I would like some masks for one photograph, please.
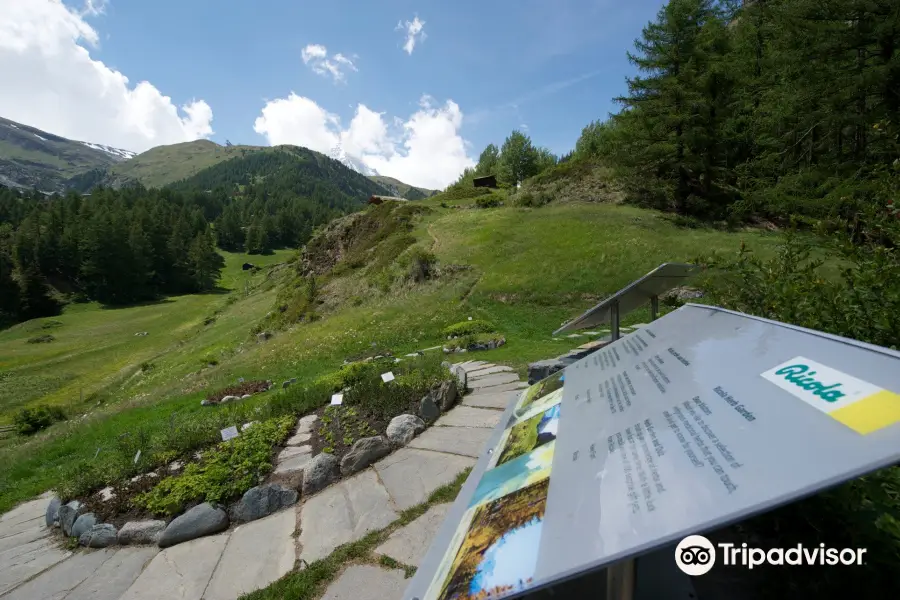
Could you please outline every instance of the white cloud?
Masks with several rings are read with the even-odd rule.
[[[143,81],[132,86],[125,75],[92,58],[89,50],[98,44],[99,34],[85,19],[102,14],[106,0],[88,0],[81,11],[66,6],[59,0],[0,0],[0,115],[70,138],[140,151],[159,145],[187,141],[211,135],[212,108],[203,100],[192,100],[179,108],[148,81]]]
[[[316,73],[325,76],[331,75],[336,83],[346,81],[346,75],[345,70],[357,71],[357,68],[351,59],[340,53],[334,55],[329,59],[327,49],[324,45],[316,44],[309,44],[300,52],[304,63],[308,65]]]
[[[407,53],[411,55],[417,43],[424,41],[427,37],[424,28],[425,22],[420,20],[416,15],[412,21],[398,22],[396,30],[405,31],[406,39],[403,48]]]
[[[455,102],[449,100],[438,106],[432,98],[423,95],[418,109],[405,121],[375,111],[362,104],[358,105],[349,125],[345,128],[337,115],[330,113],[308,98],[292,93],[288,97],[267,102],[253,128],[273,145],[288,144],[303,146],[328,154],[339,147],[352,159],[370,169],[413,185],[434,189],[443,188],[455,181],[464,168],[474,166],[475,162],[468,155],[469,145],[459,134],[464,114]]]

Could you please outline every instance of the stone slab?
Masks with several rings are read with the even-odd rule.
[[[468,371],[467,372],[469,380],[477,380],[491,374],[506,372],[514,372],[511,367],[500,365],[485,365],[484,367],[476,370]]]
[[[482,454],[492,433],[491,429],[475,427],[431,427],[408,443],[408,447],[462,455],[477,458]]]
[[[492,429],[498,425],[501,419],[502,413],[495,410],[476,408],[468,406],[458,406],[440,417],[434,425],[439,426],[462,427],[479,427]]]
[[[29,543],[23,546],[14,548],[0,554],[0,595],[18,586],[29,579],[69,557],[73,553],[57,548],[47,539],[41,539]]]
[[[474,390],[515,383],[519,381],[519,376],[515,373],[497,373],[476,379],[469,379],[467,386],[468,387]]]
[[[200,600],[208,584],[227,542],[229,533],[204,537],[170,547],[158,553],[150,562],[140,575],[122,596],[120,600],[156,600],[164,598],[168,600]]]
[[[472,467],[476,462],[473,458],[410,448],[403,448],[386,457],[374,465],[380,478],[398,508],[404,510],[425,502],[434,490],[453,481],[458,474],[467,468]],[[459,406],[453,412],[460,410]]]
[[[403,569],[388,570],[372,565],[354,565],[347,568],[327,589],[321,600],[401,600],[407,583]]]
[[[37,527],[47,530],[45,517],[36,517],[23,520],[17,522],[13,521],[4,523],[0,523],[0,542],[3,539]]]
[[[123,547],[115,550],[114,555],[102,564],[93,574],[66,596],[65,600],[118,600],[135,581],[149,562],[161,551],[155,547]]]
[[[487,366],[494,366],[484,361],[472,360],[474,361],[468,361],[460,364],[467,373]]]
[[[88,578],[92,576],[103,563],[113,556],[115,550],[109,549],[92,552],[78,553],[66,560],[61,561],[35,578],[16,588],[2,599],[4,600],[61,600],[71,591]]]
[[[46,508],[50,501],[50,497],[45,494],[39,498],[20,504],[0,517],[0,531],[5,526],[31,520],[46,514]]]
[[[311,438],[311,433],[297,433],[286,441],[285,444],[287,446],[301,446],[308,443]]]
[[[28,528],[0,538],[0,552],[10,550],[44,538],[49,536],[50,531],[45,524],[45,520],[43,518],[25,522],[23,525],[28,525]]]
[[[203,596],[204,600],[234,600],[241,595],[267,586],[291,570],[294,566],[296,557],[295,542],[293,535],[296,525],[296,514],[294,510],[285,510],[268,517],[242,525],[233,530],[217,567],[206,591]]]
[[[306,451],[292,456],[278,463],[274,472],[276,474],[288,474],[297,472],[303,470],[312,458],[311,449],[307,446]]]
[[[480,408],[485,408],[501,410],[505,409],[518,398],[520,391],[516,390],[514,391],[507,391],[492,393],[481,393],[464,396],[462,400],[462,405]]]
[[[399,517],[391,502],[391,497],[373,470],[365,470],[328,488],[306,500],[301,509],[301,532],[299,539],[302,548],[299,558],[309,563],[327,556],[339,545],[360,539],[368,532],[384,528]]]
[[[286,446],[279,454],[277,458],[277,462],[282,462],[293,457],[305,454],[311,455],[311,448],[307,446]]]
[[[318,417],[314,414],[302,417],[298,420],[296,429],[294,434],[307,433],[311,433],[313,427],[318,419]]]
[[[428,551],[434,538],[441,526],[451,505],[447,503],[433,506],[425,513],[407,525],[391,534],[386,541],[375,550],[376,553],[389,556],[403,564],[418,567],[421,559]]]

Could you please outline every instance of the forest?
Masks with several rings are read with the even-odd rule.
[[[162,190],[146,189],[137,183],[118,190],[95,186],[87,196],[73,191],[63,196],[0,190],[0,325],[57,313],[68,300],[94,300],[111,306],[155,299],[163,295],[214,290],[223,261],[216,248],[262,255],[276,248],[303,246],[317,226],[358,208],[367,194],[383,193],[382,187],[333,160],[298,147],[292,151],[278,150],[233,158]]]

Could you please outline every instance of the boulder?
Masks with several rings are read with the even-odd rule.
[[[441,411],[439,407],[434,401],[430,393],[421,399],[419,406],[419,416],[427,423],[433,422],[439,418],[441,414]]]
[[[46,510],[45,517],[46,526],[49,527],[59,526],[59,512],[62,505],[61,501],[58,497],[54,496],[51,500]]]
[[[239,397],[234,395],[227,395],[222,398],[221,397],[220,403],[226,403],[234,401],[239,400]]]
[[[86,513],[77,517],[72,526],[70,535],[73,537],[80,538],[82,534],[88,532],[97,522],[96,516],[92,513]]]
[[[467,371],[461,366],[452,366],[450,369],[451,374],[459,381],[463,389],[467,389]]]
[[[224,510],[208,503],[203,503],[189,510],[169,523],[160,537],[158,543],[159,547],[164,548],[207,535],[221,532],[228,528],[229,523],[228,516]]]
[[[425,423],[420,418],[410,414],[404,414],[393,418],[387,428],[386,435],[389,441],[396,445],[406,445],[419,433],[425,430]]]
[[[91,548],[104,548],[116,543],[117,537],[117,533],[116,529],[113,525],[104,523],[95,525],[85,532],[79,538],[79,544]]]
[[[261,343],[266,341],[272,337],[272,334],[269,332],[262,332],[258,334],[257,335],[257,339],[258,343]]]
[[[252,394],[246,394],[242,396],[241,395],[241,400],[244,400],[252,397]]]
[[[672,299],[681,302],[687,302],[691,300],[703,297],[704,293],[699,289],[686,286],[680,286],[666,292],[660,299],[665,300]]]
[[[202,405],[200,406],[211,406],[217,404],[207,399],[203,399],[200,404]]]
[[[297,378],[291,378],[290,381],[291,384],[296,384],[297,382]]]
[[[444,412],[448,411],[456,404],[457,398],[457,387],[455,381],[448,380],[440,383],[432,387],[430,393],[435,404]]]
[[[83,509],[82,505],[79,501],[75,500],[65,505],[61,506],[58,513],[60,526],[66,536],[70,536],[72,528],[77,517]]]
[[[381,436],[374,436],[357,440],[353,445],[349,452],[342,458],[340,468],[342,474],[346,476],[361,470],[391,452],[391,447],[385,438]]]
[[[277,484],[269,484],[254,487],[244,493],[243,497],[232,508],[231,515],[234,520],[246,522],[259,519],[296,503],[299,497],[296,491]]]
[[[313,494],[328,486],[338,478],[339,460],[331,454],[325,453],[320,453],[309,462],[304,469],[302,487],[302,492],[304,496]]]
[[[163,531],[166,527],[166,523],[161,520],[146,520],[144,521],[127,522],[119,531],[117,537],[118,543],[122,545],[139,544],[157,544]]]
[[[282,389],[287,389],[291,384],[292,383],[288,380],[287,380],[282,383]]]
[[[565,368],[567,364],[558,358],[548,359],[528,364],[528,384],[532,385]]]

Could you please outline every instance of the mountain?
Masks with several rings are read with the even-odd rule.
[[[430,190],[409,185],[391,177],[375,174],[369,176],[369,178],[389,190],[393,196],[397,196],[411,200],[418,200],[428,198],[438,193],[436,190]]]
[[[340,162],[351,169],[366,176],[376,176],[378,175],[377,171],[368,167],[360,161],[352,157],[345,152],[340,143],[338,143],[328,154],[329,157]]]
[[[53,192],[66,190],[69,178],[94,170],[108,168],[134,156],[134,152],[92,143],[71,140],[22,124],[0,117],[0,184],[8,187],[37,188],[43,191]]]

